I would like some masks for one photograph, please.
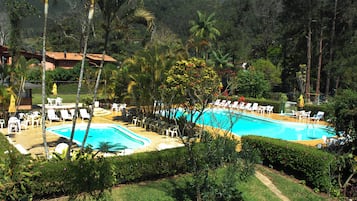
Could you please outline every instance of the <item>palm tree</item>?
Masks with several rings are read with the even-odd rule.
[[[112,29],[112,23],[117,15],[117,13],[123,5],[127,5],[133,1],[127,0],[129,1],[121,0],[99,0],[98,3],[104,19],[104,25],[103,25],[105,33],[104,36],[104,46],[102,55],[102,59],[99,67],[93,96],[92,107],[90,111],[90,117],[88,121],[86,132],[83,140],[81,150],[83,150],[89,131],[93,115],[94,109],[94,104],[97,97],[97,93],[101,77],[102,70],[104,65],[104,57],[106,53],[107,49],[107,45],[109,41],[109,35]],[[144,9],[140,7],[140,8],[135,9],[133,14],[134,18],[139,19],[144,19],[147,26],[149,30],[153,30],[154,26],[154,21],[153,23],[154,18],[152,14]],[[127,14],[123,16],[128,17]]]
[[[25,90],[24,88],[28,73],[28,68],[33,65],[37,63],[37,59],[33,59],[27,60],[24,56],[20,56],[16,62],[15,64],[15,68],[11,68],[12,73],[10,74],[14,77],[10,78],[14,81],[8,86],[14,86],[13,88],[15,89],[14,92],[17,93],[17,97],[18,97],[16,104],[17,108],[20,104],[22,95],[21,97],[21,95]]]
[[[46,95],[46,87],[45,83],[46,79],[45,80],[46,64],[46,39],[47,27],[48,7],[48,0],[45,0],[44,3],[44,25],[43,36],[42,63],[42,135],[44,146],[45,151],[45,155],[48,160],[49,156],[49,152],[46,137],[45,115],[45,111]]]
[[[217,36],[220,36],[220,31],[215,27],[217,22],[214,18],[215,14],[213,13],[208,16],[207,18],[205,14],[204,14],[199,11],[197,11],[198,17],[198,21],[190,21],[191,27],[189,30],[193,37],[192,40],[193,40],[196,47],[196,56],[199,56],[201,50],[204,55],[202,56],[207,60],[208,58],[207,51],[204,51],[205,47],[210,47],[211,45],[211,41],[215,40]]]
[[[81,65],[80,76],[79,78],[77,91],[75,109],[75,114],[73,117],[73,121],[71,133],[68,150],[66,158],[69,159],[70,159],[70,155],[72,143],[73,142],[74,134],[78,112],[79,108],[78,107],[80,99],[80,93],[82,81],[83,79],[84,67],[86,56],[88,41],[90,30],[90,28],[89,28],[93,18],[94,13],[94,9],[95,1],[93,0],[91,0],[91,2],[88,15],[88,22],[87,31],[84,37],[84,44],[83,55]],[[81,150],[83,150],[84,144],[83,145]]]
[[[223,86],[225,86],[225,91],[228,87],[229,89],[229,83],[230,77],[232,77],[234,73],[232,70],[232,69],[234,66],[232,62],[232,57],[227,52],[226,54],[222,53],[223,52],[219,50],[217,51],[212,51],[212,55],[213,57],[211,59],[214,64],[214,67],[217,73],[221,78],[221,83],[222,81]]]

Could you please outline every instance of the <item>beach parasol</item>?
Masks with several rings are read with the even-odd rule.
[[[304,100],[303,95],[300,95],[299,99],[298,100],[298,106],[299,108],[303,108],[304,106]]]
[[[16,111],[16,106],[15,99],[14,95],[11,95],[9,109],[8,107],[8,112],[11,113],[15,113]]]
[[[55,82],[53,85],[52,92],[54,96],[57,96],[57,86]]]

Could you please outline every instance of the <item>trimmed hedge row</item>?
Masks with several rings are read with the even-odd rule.
[[[187,164],[187,152],[186,148],[182,147],[173,149],[165,150],[158,152],[152,152],[140,153],[122,157],[120,156],[116,157],[102,158],[93,160],[91,159],[81,159],[77,161],[70,162],[66,161],[52,161],[40,164],[33,168],[35,172],[39,172],[42,174],[34,181],[37,185],[32,191],[35,198],[54,197],[61,195],[75,195],[84,192],[92,192],[95,190],[103,190],[109,187],[121,184],[161,178],[189,172],[189,168]]]
[[[264,165],[271,166],[278,170],[282,170],[289,174],[292,174],[294,177],[305,180],[307,185],[315,189],[318,189],[324,192],[331,190],[332,184],[332,177],[330,176],[336,169],[336,159],[334,155],[328,153],[315,148],[292,142],[276,139],[257,136],[242,136],[242,143],[249,146],[243,146],[250,148],[255,148],[259,150],[262,161]]]

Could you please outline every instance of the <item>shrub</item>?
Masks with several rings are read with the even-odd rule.
[[[55,197],[66,194],[73,195],[83,192],[91,193],[97,191],[102,192],[106,189],[115,185],[165,177],[188,172],[189,168],[186,162],[186,148],[178,148],[176,149],[165,150],[158,152],[151,152],[135,154],[123,157],[121,156],[108,158],[90,159],[81,158],[76,161],[51,161],[44,163],[37,163],[34,171],[41,172],[41,176],[37,177],[34,182],[37,184],[32,191],[35,198],[51,197]]]
[[[264,165],[272,166],[276,169],[281,170],[298,178],[306,181],[306,184],[313,188],[326,192],[330,190],[332,186],[332,180],[330,176],[336,168],[336,163],[334,155],[328,153],[317,149],[316,148],[282,140],[256,136],[242,136],[242,144],[248,144],[248,147],[253,147],[259,150],[262,161]]]

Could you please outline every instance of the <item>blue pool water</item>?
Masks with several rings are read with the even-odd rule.
[[[222,109],[207,109],[203,114],[198,120],[197,123],[201,125],[206,125],[226,130],[230,130],[234,134],[239,136],[250,135],[256,135],[280,139],[287,140],[307,140],[320,139],[324,136],[329,137],[335,136],[333,130],[321,125],[316,124],[312,123],[302,123],[286,122],[274,120],[244,113],[240,113],[240,112]],[[177,116],[181,116],[183,114],[182,111],[178,111]],[[191,116],[187,115],[189,121]],[[194,115],[194,118],[197,118],[197,115]]]
[[[116,145],[111,151],[121,150],[126,149],[136,149],[145,146],[150,143],[150,139],[140,136],[121,126],[113,124],[91,124],[91,125],[86,142],[86,146],[91,145],[93,149],[98,149],[100,142],[108,142],[112,145]],[[68,139],[70,138],[72,128],[72,124],[63,125],[47,128],[47,132],[48,131]],[[74,135],[74,142],[81,146],[87,125],[88,124],[77,124],[76,129]]]

